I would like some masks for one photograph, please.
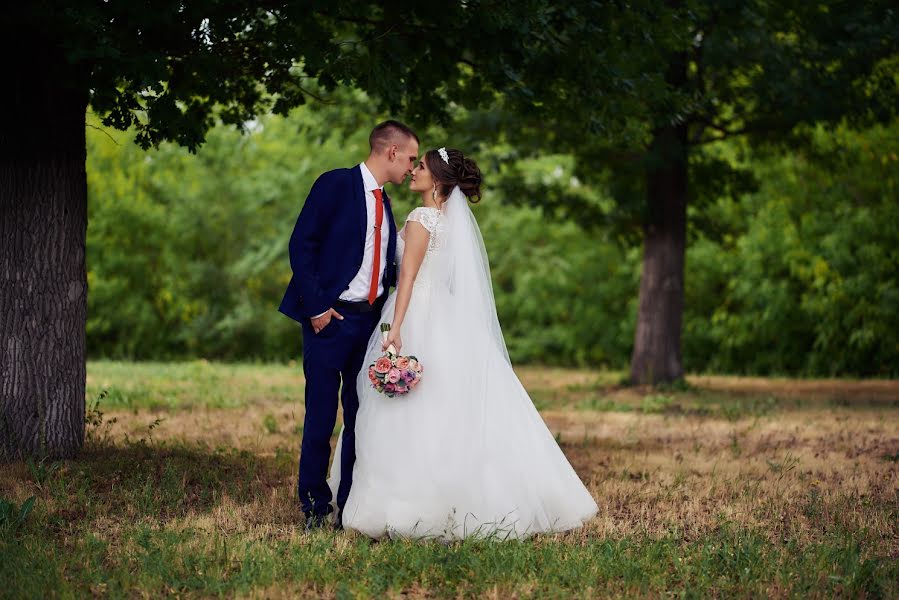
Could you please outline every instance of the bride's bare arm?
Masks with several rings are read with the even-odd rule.
[[[405,246],[398,283],[394,317],[387,343],[385,347],[392,343],[400,350],[400,333],[403,321],[411,298],[412,288],[427,250],[430,233],[420,222],[410,221],[406,223],[404,234]]]

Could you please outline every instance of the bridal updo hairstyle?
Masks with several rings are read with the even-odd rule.
[[[438,186],[438,192],[444,197],[448,197],[454,187],[458,186],[463,194],[473,203],[479,202],[481,198],[480,186],[482,179],[480,170],[473,160],[465,157],[461,151],[454,149],[447,149],[448,163],[443,160],[438,150],[432,149],[425,154],[425,161],[427,167]]]

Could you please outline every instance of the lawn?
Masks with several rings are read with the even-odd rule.
[[[636,596],[899,597],[899,381],[798,380],[697,376],[681,387],[662,389],[620,387],[621,373],[527,367],[517,370],[559,443],[600,506],[599,515],[579,531],[513,543],[372,541],[350,532],[304,532],[295,497],[296,465],[303,418],[303,379],[298,365],[226,365],[197,361],[183,364],[98,362],[88,364],[87,443],[80,460],[0,464],[0,597],[25,598],[107,596],[368,597],[557,597]]]

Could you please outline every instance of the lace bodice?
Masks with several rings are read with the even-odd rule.
[[[431,255],[442,247],[445,228],[444,223],[444,215],[439,209],[428,207],[417,207],[410,212],[405,223],[412,221],[420,223],[430,233],[427,251],[417,276],[415,287],[428,280],[429,276]],[[405,246],[404,234],[405,230],[405,224],[397,236],[396,249],[396,262],[399,270],[403,257]]]
[[[411,211],[406,220],[407,222],[412,221],[418,222],[424,226],[430,233],[428,251],[438,250],[441,244],[443,231],[443,225],[442,212],[438,209],[424,206],[415,208]]]
[[[444,231],[443,214],[439,209],[421,206],[412,210],[407,217],[406,222],[412,221],[420,223],[430,234],[427,253],[440,249],[442,243],[442,239]],[[402,256],[404,251],[405,243],[404,236],[405,224],[397,238],[397,253],[396,255],[397,263],[401,262]]]

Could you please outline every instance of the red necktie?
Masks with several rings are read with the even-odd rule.
[[[376,202],[375,213],[376,211],[375,222],[375,235],[374,250],[373,267],[369,294],[368,300],[371,305],[376,301],[379,284],[381,244],[381,230],[383,219],[383,211],[382,190],[376,188],[373,192]]]

